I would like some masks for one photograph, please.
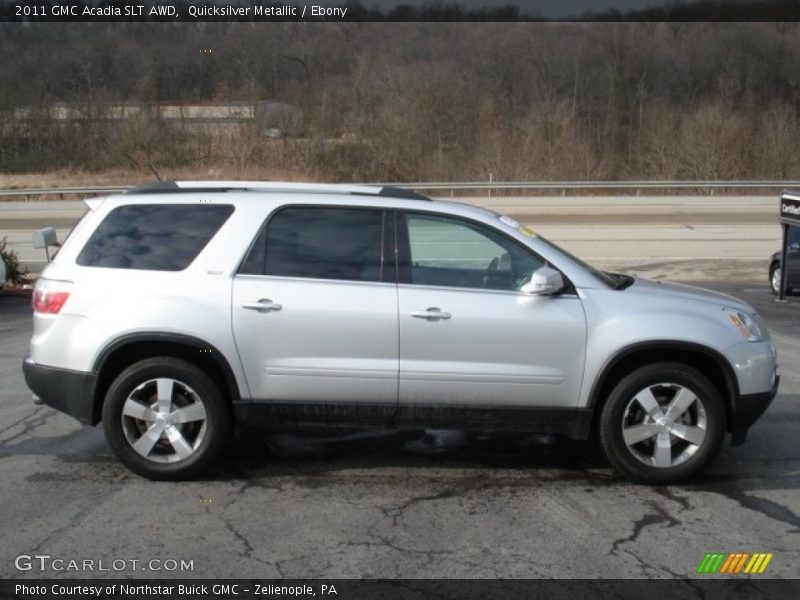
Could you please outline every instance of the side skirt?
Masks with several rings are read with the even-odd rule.
[[[331,403],[256,401],[234,403],[235,416],[238,423],[273,429],[302,426],[321,425],[356,427],[385,427],[392,428],[415,427],[460,428],[501,431],[522,431],[532,433],[558,434],[576,440],[588,439],[593,419],[593,409],[539,408],[509,406],[417,405],[400,405]]]

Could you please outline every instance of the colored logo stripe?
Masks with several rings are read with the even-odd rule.
[[[728,561],[724,564],[722,569],[718,572],[731,574],[740,572],[743,567],[745,562],[749,556],[749,553],[735,553],[730,555]]]
[[[723,560],[727,555],[723,553],[707,553],[697,570],[698,573],[716,573],[720,566]]]
[[[737,574],[741,573],[750,574],[761,574],[765,571],[774,554],[772,553],[756,553],[752,554],[744,552],[738,553],[706,553],[696,571],[698,573],[713,574],[717,573],[724,574]]]

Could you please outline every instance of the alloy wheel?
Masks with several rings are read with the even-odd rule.
[[[780,267],[776,267],[773,271],[771,279],[771,283],[772,289],[775,294],[778,294],[780,290],[782,274]]]
[[[642,389],[630,400],[623,413],[622,422],[622,433],[625,444],[632,455],[646,465],[659,468],[667,468],[676,466],[686,461],[698,451],[706,439],[707,425],[706,411],[701,400],[687,387],[673,383],[658,383]]]
[[[127,441],[138,454],[154,462],[171,463],[186,459],[194,454],[205,438],[207,419],[205,407],[199,395],[186,384],[171,378],[158,378],[149,380],[136,387],[125,400],[122,412],[122,427]]]

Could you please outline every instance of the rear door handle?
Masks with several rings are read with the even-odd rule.
[[[264,298],[255,303],[247,303],[242,305],[243,308],[257,311],[262,312],[277,311],[282,309],[282,305],[274,302],[270,299]]]
[[[410,313],[412,317],[424,319],[431,321],[447,320],[451,318],[450,313],[442,311],[439,307],[429,307],[428,309],[419,311],[414,311]]]

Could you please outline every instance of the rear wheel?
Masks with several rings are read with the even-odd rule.
[[[110,446],[120,460],[133,471],[150,479],[173,480],[190,478],[201,472],[223,449],[229,437],[232,425],[225,399],[218,386],[201,370],[193,364],[171,357],[157,357],[135,363],[123,371],[109,388],[103,408],[103,419],[106,436]]]
[[[703,374],[692,368],[678,363],[658,363],[639,368],[620,381],[611,392],[601,414],[600,437],[607,458],[621,474],[638,482],[658,484],[676,483],[694,476],[707,466],[718,454],[724,438],[726,414],[720,393]]]

